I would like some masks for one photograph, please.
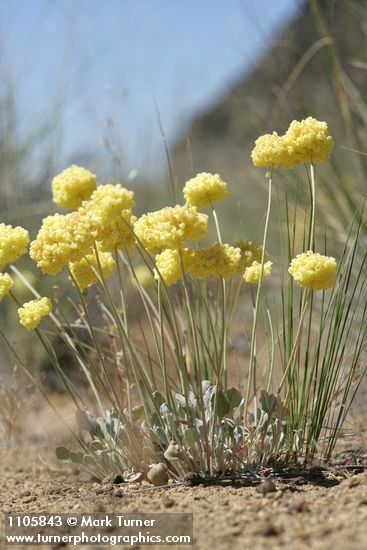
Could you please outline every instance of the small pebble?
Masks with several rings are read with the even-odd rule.
[[[269,524],[263,529],[262,534],[263,536],[270,537],[278,536],[279,535],[279,531],[273,524]]]
[[[300,498],[290,502],[289,507],[292,512],[301,513],[309,510],[306,500],[304,498]]]
[[[104,488],[99,488],[95,490],[95,494],[98,495],[105,494],[107,493],[106,488],[102,487]]]
[[[26,497],[22,502],[25,504],[30,503],[37,500],[37,496],[28,496],[30,497]]]
[[[275,485],[272,480],[271,480],[267,478],[261,484],[257,486],[256,491],[262,495],[262,496],[266,496],[267,494],[271,492],[275,492],[277,490]]]
[[[175,505],[175,501],[173,499],[169,498],[165,499],[164,498],[163,505],[166,508],[171,508]]]

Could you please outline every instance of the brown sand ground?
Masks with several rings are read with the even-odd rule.
[[[33,439],[12,448],[0,461],[0,508],[2,512],[45,513],[99,513],[122,514],[132,512],[192,512],[194,516],[194,548],[200,550],[215,549],[232,550],[249,549],[253,550],[287,548],[294,550],[301,549],[347,550],[367,548],[367,472],[352,476],[346,479],[331,480],[323,484],[306,482],[300,478],[294,479],[291,483],[275,482],[276,490],[263,496],[255,487],[229,487],[207,486],[167,488],[157,489],[146,486],[125,484],[114,486],[93,481],[73,466],[58,464],[53,457],[54,440],[61,439],[61,429],[51,417],[47,428],[41,426],[41,413],[38,409],[37,416],[28,415],[28,422],[34,426]],[[107,546],[84,546],[80,548],[107,548]],[[35,546],[16,546],[15,548],[40,548]],[[56,545],[42,548],[62,548]]]

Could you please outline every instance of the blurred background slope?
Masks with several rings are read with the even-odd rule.
[[[0,0],[0,144],[1,166],[0,181],[2,218],[13,222],[19,214],[18,202],[23,205],[35,198],[38,206],[31,212],[23,207],[22,219],[29,223],[47,212],[50,196],[49,183],[52,175],[72,162],[83,164],[96,171],[101,180],[123,180],[146,198],[145,204],[162,203],[155,193],[160,183],[165,184],[166,162],[162,136],[163,131],[171,149],[184,138],[193,118],[217,103],[244,75],[249,75],[273,39],[298,14],[304,2],[300,0],[230,0],[224,3],[207,0],[182,2],[139,0],[111,0],[107,3],[97,0],[32,0],[28,2]]]
[[[311,115],[321,120],[326,120],[335,139],[335,146],[331,165],[320,166],[318,193],[323,202],[328,221],[338,230],[347,226],[366,188],[366,174],[367,72],[367,3],[357,0],[311,0],[304,3],[298,15],[272,43],[268,50],[249,76],[240,79],[227,94],[193,121],[185,139],[176,144],[174,157],[179,179],[184,180],[190,173],[203,170],[218,171],[234,186],[238,197],[246,197],[244,214],[250,213],[260,205],[259,216],[264,203],[260,198],[264,186],[259,183],[264,174],[251,166],[250,154],[254,141],[258,135],[276,130],[279,134],[285,131],[290,121]],[[275,177],[286,181],[302,177],[301,171],[283,171]],[[246,218],[251,225],[251,216]]]
[[[329,123],[332,133],[337,136],[337,147],[347,142],[349,137],[344,125],[348,118],[344,114],[349,98],[353,125],[357,123],[360,131],[365,124],[365,109],[361,107],[367,91],[366,68],[366,53],[367,7],[364,1],[343,0],[336,2],[329,0],[311,1],[304,5],[295,21],[291,22],[273,43],[250,75],[239,79],[232,89],[213,106],[194,120],[187,134],[192,150],[192,156],[199,170],[209,165],[213,169],[240,170],[246,165],[254,140],[261,132],[284,131],[292,119],[312,115]],[[179,144],[176,148],[177,158],[184,154],[185,144]]]
[[[332,168],[321,167],[320,174],[325,205],[335,226],[345,228],[364,188],[367,158],[348,149],[365,152],[367,112],[366,101],[366,46],[367,8],[364,0],[231,0],[227,3],[150,1],[145,0],[121,2],[113,0],[106,4],[98,0],[36,0],[21,2],[3,0],[0,4],[0,208],[2,220],[14,223],[21,220],[34,232],[41,218],[50,211],[50,181],[53,175],[71,163],[76,162],[96,171],[101,181],[122,180],[137,193],[139,211],[160,206],[164,201],[168,175],[164,140],[171,152],[173,176],[179,190],[187,178],[199,171],[219,171],[232,189],[232,199],[221,207],[229,229],[238,231],[239,211],[247,222],[246,233],[255,238],[259,232],[257,214],[250,219],[247,214],[262,212],[262,172],[251,167],[250,152],[257,136],[263,132],[284,131],[292,119],[312,115],[327,121],[336,141]],[[235,199],[245,195],[246,199],[240,212]],[[294,171],[281,175],[284,180],[295,178]]]

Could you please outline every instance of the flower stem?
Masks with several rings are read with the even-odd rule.
[[[218,386],[222,384],[222,375],[224,375],[224,381],[225,389],[227,386],[227,344],[228,340],[227,319],[226,287],[226,283],[224,279],[220,277],[221,301],[221,311],[222,319],[221,338],[221,342],[220,365],[218,371]],[[219,223],[216,211],[212,204],[212,211],[219,243],[223,244]]]
[[[315,223],[316,201],[316,195],[315,176],[315,172],[313,163],[311,158],[310,167],[311,190],[311,224],[310,243],[310,247],[314,252],[315,238]]]
[[[222,244],[222,238],[219,223],[216,211],[213,205],[212,206],[212,211],[216,229],[217,234],[219,243]]]
[[[300,318],[296,336],[292,351],[283,375],[281,382],[278,387],[277,394],[279,394],[283,386],[289,371],[291,372],[291,375],[288,387],[286,399],[288,398],[289,393],[292,382],[293,374],[293,365],[295,364],[297,353],[299,349],[301,341],[302,332],[303,324],[309,301],[309,293],[307,288],[304,293],[302,298],[302,302]]]
[[[189,290],[189,287],[181,250],[179,252],[182,275],[184,294],[188,310],[193,338],[193,345],[195,358],[197,377],[197,384],[199,404],[202,414],[205,454],[207,471],[207,473],[211,475],[212,471],[210,457],[210,447],[208,425],[205,416],[205,407],[203,391],[203,385],[202,370],[200,358],[199,345],[197,337],[197,328]]]
[[[246,421],[251,385],[251,381],[253,381],[254,407],[254,421],[256,426],[257,404],[256,366],[255,352],[256,342],[256,334],[259,308],[263,277],[264,266],[266,250],[266,245],[271,206],[272,192],[272,184],[273,170],[272,168],[268,182],[268,200],[264,232],[262,248],[261,268],[259,281],[256,296],[253,318],[249,366],[249,372],[244,411],[244,421]]]

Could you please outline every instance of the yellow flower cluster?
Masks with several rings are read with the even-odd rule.
[[[35,240],[31,243],[30,250],[30,255],[33,260],[37,262],[38,267],[45,273],[52,275],[59,273],[68,263],[79,261],[82,257],[91,252],[91,248],[93,244],[94,240],[91,220],[84,207],[82,207],[75,211],[66,215],[56,214],[45,218]]]
[[[312,117],[308,117],[300,122],[294,120],[290,125],[285,135],[285,139],[287,147],[289,159],[287,168],[291,168],[297,164],[309,162],[311,159],[314,163],[318,164],[328,159],[333,147],[333,138],[329,135],[327,123],[319,121]]]
[[[118,249],[123,249],[131,246],[135,243],[135,238],[133,232],[133,228],[136,218],[130,210],[123,210],[118,217],[105,222],[94,226],[94,233],[95,239],[98,243],[101,251],[108,252],[112,252]]]
[[[121,186],[121,184],[106,184],[98,187],[91,197],[90,201],[84,203],[85,208],[91,219],[93,226],[94,238],[99,244],[101,251],[107,252],[111,252],[118,248],[122,248],[134,244],[134,236],[131,228],[132,228],[136,220],[132,213],[132,209],[135,205],[134,200],[134,193]]]
[[[0,226],[0,269],[3,269],[7,265],[15,262],[21,256],[25,254],[30,240],[28,231],[19,226],[15,227],[1,223]]]
[[[253,150],[251,155],[254,165],[258,167],[272,167],[276,168],[283,162],[287,155],[286,150],[283,146],[284,144],[281,137],[275,131],[271,134],[266,134],[259,137],[255,142],[255,147]]]
[[[154,275],[155,279],[159,280],[161,276],[167,286],[177,283],[182,276],[182,264],[186,273],[191,269],[191,263],[195,252],[190,248],[186,248],[184,249],[166,249],[160,254],[156,256],[156,268]],[[181,259],[180,256],[180,251],[181,253]]]
[[[116,263],[111,253],[98,251],[98,261],[95,252],[89,254],[77,262],[70,263],[69,267],[72,275],[80,289],[83,290],[94,283],[98,282],[98,277],[96,271],[99,273],[101,269],[104,279],[107,281],[116,269]]]
[[[221,244],[217,242],[206,248],[201,248],[197,249],[187,248],[181,249],[182,260],[185,271],[199,278],[220,277],[228,279],[241,274],[249,267],[256,264],[258,259],[261,263],[262,247],[251,241],[240,241],[235,247],[227,244]],[[156,265],[164,281],[168,286],[176,283],[182,276],[182,267],[178,249],[166,249],[160,254],[156,256]],[[268,271],[270,263],[270,271],[271,269],[271,262],[265,265],[264,271]],[[159,280],[159,275],[156,271],[155,278]],[[254,277],[255,268],[252,271]]]
[[[336,260],[332,257],[325,256],[311,251],[306,252],[298,255],[292,260],[289,268],[289,272],[297,283],[301,286],[315,290],[325,290],[334,286],[336,279]]]
[[[255,261],[261,263],[262,257],[262,246],[253,241],[248,241],[241,240],[234,245],[239,248],[240,248],[241,252],[241,269],[244,270],[248,267],[251,267]],[[267,259],[268,255],[265,251],[265,259]]]
[[[98,280],[95,271],[98,265],[92,246],[97,243],[100,262],[104,276],[107,280],[117,266],[110,253],[120,248],[134,244],[136,237],[148,251],[156,256],[155,278],[159,280],[159,273],[167,285],[175,284],[182,276],[181,255],[185,271],[198,278],[219,277],[227,279],[243,273],[257,261],[261,261],[262,248],[251,241],[239,241],[238,246],[216,243],[207,248],[195,249],[187,248],[187,241],[199,241],[204,238],[208,227],[208,216],[197,211],[202,207],[224,198],[227,194],[227,186],[218,174],[201,173],[186,183],[184,193],[187,202],[184,206],[166,207],[158,211],[145,214],[137,220],[132,212],[134,205],[134,194],[119,184],[105,184],[95,188],[95,176],[82,168],[72,166],[54,179],[53,188],[56,203],[71,206],[72,196],[79,204],[82,190],[87,194],[85,182],[89,181],[89,200],[84,200],[81,207],[67,215],[55,214],[44,219],[36,239],[31,243],[30,255],[44,273],[55,275],[68,265],[72,276],[80,288],[84,289]],[[76,192],[78,188],[80,192],[76,200]],[[150,284],[153,278],[149,274]]]
[[[180,257],[178,249],[167,249],[163,251],[163,252],[156,256],[156,268],[154,276],[156,280],[160,280],[160,275],[167,286],[174,284],[180,279],[182,275],[182,271]]]
[[[276,168],[281,165],[285,168],[292,168],[298,164],[312,161],[317,164],[321,163],[329,158],[333,145],[333,139],[328,132],[328,127],[326,122],[321,122],[312,117],[309,117],[301,121],[293,121],[284,135],[280,136],[275,132],[261,136],[255,141],[255,147],[252,152],[252,159],[255,166],[262,167],[272,167]]]
[[[0,273],[0,301],[8,294],[13,286],[14,283],[12,279],[8,273],[4,273],[4,274]]]
[[[55,177],[52,182],[53,200],[57,204],[62,207],[70,209],[76,209],[80,207],[83,201],[89,199],[96,187],[96,176],[88,170],[82,167],[76,165],[72,165]]]
[[[193,241],[199,241],[204,237],[207,231],[208,223],[208,216],[197,211],[196,207],[188,205],[182,206],[177,205],[174,207],[166,207],[158,211],[152,212],[144,215],[136,221],[134,228],[137,237],[146,249],[147,248],[152,254],[159,254],[168,248],[171,249],[184,248],[186,240]]]
[[[261,270],[261,262],[254,261],[252,265],[246,268],[245,272],[243,277],[246,282],[252,284],[259,284],[260,280]],[[270,276],[272,269],[272,261],[268,261],[264,263],[263,270],[263,278]]]
[[[190,269],[193,275],[199,278],[216,277],[221,277],[224,279],[228,279],[235,276],[240,272],[241,256],[241,249],[229,245],[216,242],[206,249],[198,249],[193,251],[193,255],[190,261]]]
[[[228,195],[227,185],[221,178],[219,174],[212,174],[203,172],[186,182],[183,192],[185,198],[188,203],[198,208],[202,208],[224,199]]]
[[[19,308],[18,311],[20,322],[23,326],[29,330],[35,329],[40,323],[43,317],[47,316],[51,311],[52,307],[50,298],[44,297],[40,299],[32,300],[23,304],[23,307]]]
[[[131,210],[135,205],[133,192],[126,189],[121,184],[117,184],[107,183],[109,184],[100,185],[91,196],[89,201],[85,205],[86,209],[91,216],[99,222],[104,222],[111,218],[116,218],[125,210]]]

